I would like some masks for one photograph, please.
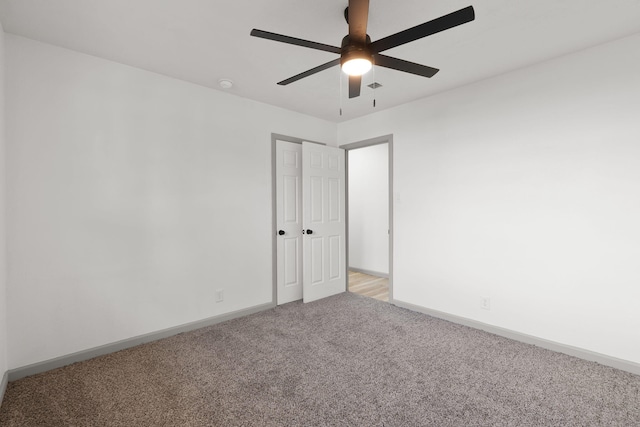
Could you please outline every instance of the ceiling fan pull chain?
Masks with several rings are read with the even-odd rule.
[[[342,82],[343,78],[341,70],[338,71],[339,83],[340,90],[339,101],[339,106],[340,104],[339,113],[341,117],[342,115],[342,100],[343,96],[342,87]]]
[[[373,91],[373,108],[377,107],[376,106],[376,96],[375,98],[376,91],[375,93],[376,88],[375,69],[375,59],[376,58],[372,59],[372,86],[371,84]]]

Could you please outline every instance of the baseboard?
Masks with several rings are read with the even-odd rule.
[[[392,299],[391,303],[399,307],[418,312],[455,323],[478,329],[504,337],[575,357],[629,372],[636,375],[640,375],[640,364],[606,355],[544,339],[477,321],[400,301]]]
[[[8,383],[8,376],[9,378],[8,371],[3,373],[2,379],[0,382],[0,407],[1,407],[6,390]]]
[[[5,385],[8,376],[8,381],[12,381],[29,376],[72,364],[78,362],[88,360],[93,358],[161,339],[170,337],[177,334],[191,331],[233,319],[264,311],[275,307],[275,303],[269,303],[217,316],[146,334],[85,350],[41,362],[10,370],[3,380]]]
[[[389,278],[389,274],[387,273],[378,272],[371,270],[363,269],[359,268],[349,267],[348,270],[350,271],[357,272],[373,276],[385,278]]]

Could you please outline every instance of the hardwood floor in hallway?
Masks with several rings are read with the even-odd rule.
[[[359,272],[349,271],[348,290],[354,293],[387,302],[389,301],[389,286],[388,279],[380,277],[365,274]]]

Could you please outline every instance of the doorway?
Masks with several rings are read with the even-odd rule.
[[[384,301],[393,302],[392,282],[393,258],[393,190],[392,186],[393,146],[392,135],[381,137],[344,145],[347,156],[347,195],[348,291]]]

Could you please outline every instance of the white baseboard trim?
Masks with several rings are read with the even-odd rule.
[[[9,370],[5,376],[10,382],[22,378],[93,358],[161,339],[182,333],[191,331],[233,319],[264,311],[276,307],[275,303],[268,303],[217,316],[154,332],[138,336],[78,352],[22,367]]]
[[[399,307],[418,312],[455,323],[478,329],[504,337],[550,350],[590,361],[632,373],[636,375],[640,375],[640,364],[580,348],[544,339],[518,332],[462,317],[396,300],[395,299],[390,302]]]
[[[8,371],[3,373],[2,379],[0,382],[0,407],[1,407],[6,390],[8,383],[8,376],[9,378]]]
[[[387,278],[389,278],[389,274],[387,273],[378,272],[370,270],[358,268],[350,267],[347,269],[350,271],[357,272],[361,273],[378,277]]]

